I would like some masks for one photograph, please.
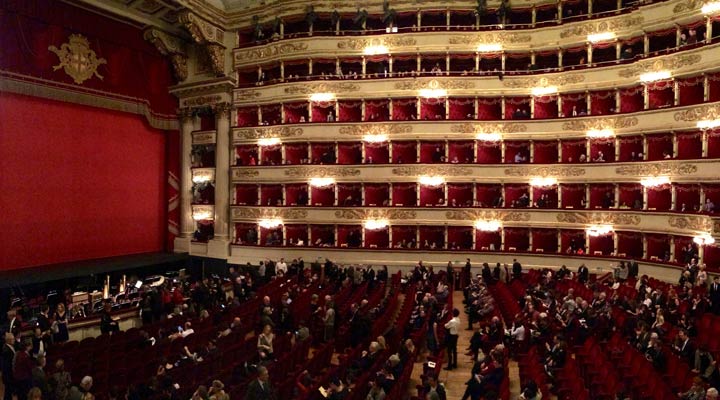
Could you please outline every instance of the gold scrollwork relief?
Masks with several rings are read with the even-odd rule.
[[[259,176],[259,171],[256,169],[236,168],[232,170],[232,175],[233,179],[237,180],[242,179],[248,179],[255,178]]]
[[[682,111],[674,113],[674,121],[685,121],[692,122],[702,120],[714,120],[720,118],[720,105],[707,105],[703,106],[695,107]]]
[[[221,101],[222,97],[218,95],[214,95],[212,96],[201,96],[183,100],[182,104],[185,107],[200,107],[204,106],[213,105]]]
[[[232,217],[235,219],[251,219],[272,218],[287,219],[291,220],[306,219],[308,214],[307,210],[287,209],[272,209],[250,208],[232,208]]]
[[[471,89],[475,88],[475,83],[470,80],[464,80],[460,79],[452,80],[448,80],[440,79],[442,80],[432,79],[428,80],[422,79],[416,79],[409,81],[395,82],[395,89],[400,90],[410,90],[433,89],[444,89],[448,90],[455,89]]]
[[[713,226],[713,231],[715,235],[716,235],[720,234],[720,221],[714,221]]]
[[[448,43],[452,45],[489,44],[504,44],[527,43],[531,41],[532,39],[531,35],[505,32],[487,32],[489,33],[459,35],[449,37]]]
[[[540,78],[536,77],[524,78],[507,78],[503,80],[503,86],[511,88],[531,88],[536,87],[559,86],[580,83],[585,80],[585,76],[581,74],[559,74],[561,75]]]
[[[359,176],[361,172],[360,169],[348,167],[293,167],[285,169],[284,174],[289,177],[299,178],[322,177],[346,177]]]
[[[410,210],[397,210],[389,209],[367,210],[344,209],[342,210],[335,211],[335,217],[341,219],[358,219],[356,220],[372,219],[407,220],[416,219],[417,215],[416,211]]]
[[[516,123],[464,123],[462,124],[457,124],[451,125],[450,130],[453,133],[463,133],[467,134],[478,133],[513,133],[526,132],[528,127],[524,124]]]
[[[336,42],[338,49],[361,50],[369,46],[386,46],[393,47],[414,46],[418,43],[415,38],[409,37],[396,36],[394,37],[388,37],[368,39],[349,39]]]
[[[651,60],[641,61],[632,65],[628,68],[624,69],[619,72],[619,76],[623,78],[631,78],[636,77],[645,72],[654,72],[666,70],[676,70],[680,68],[698,63],[702,58],[702,56],[698,54],[685,54]]]
[[[392,168],[392,174],[399,176],[417,176],[421,175],[442,176],[468,176],[473,174],[473,170],[467,167],[451,166],[438,166],[430,167],[409,166],[405,167]]]
[[[559,177],[576,177],[585,175],[586,171],[584,168],[574,167],[554,167],[522,167],[508,168],[504,170],[504,174],[508,176],[527,177],[531,176],[546,177],[550,176]]]
[[[234,91],[234,100],[237,102],[252,100],[258,98],[262,96],[262,92],[258,90],[252,89],[241,89]]]
[[[234,130],[234,140],[248,140],[264,138],[285,138],[302,136],[304,132],[302,127],[280,126],[273,126],[271,127],[238,128]]]
[[[629,16],[616,19],[604,20],[580,24],[564,30],[560,34],[561,39],[578,36],[586,36],[593,33],[610,32],[616,32],[637,27],[642,25],[644,18],[641,16]]]
[[[638,118],[634,117],[614,117],[610,118],[603,118],[581,119],[566,122],[562,124],[562,129],[568,131],[585,131],[593,129],[620,129],[632,127],[638,125]]]
[[[507,211],[479,211],[457,210],[446,211],[446,218],[450,220],[465,220],[469,221],[482,220],[499,220],[505,222],[526,222],[530,220],[531,217],[529,212]]]
[[[670,216],[668,220],[669,226],[680,229],[685,229],[699,231],[704,232],[708,232],[713,227],[713,223],[709,218],[701,216]]]
[[[639,225],[641,221],[640,217],[636,215],[625,213],[620,213],[570,212],[563,212],[556,214],[557,221],[562,223],[579,224],[602,224],[625,225]]]
[[[616,168],[615,172],[619,175],[655,176],[656,175],[690,175],[696,173],[698,169],[695,164],[685,163],[678,164],[677,162],[672,164],[658,164],[636,165],[625,165]]]
[[[215,133],[211,132],[196,132],[198,133],[193,133],[192,137],[194,145],[198,145],[213,144],[216,142],[216,137]]]
[[[356,136],[370,134],[402,134],[411,133],[413,129],[411,124],[369,124],[367,125],[353,125],[341,127],[340,126],[339,133],[343,135],[352,135]]]
[[[701,0],[687,0],[674,6],[673,13],[678,13],[688,11],[692,11],[701,8],[705,2]]]
[[[239,63],[247,60],[250,61],[255,61],[260,59],[300,52],[308,49],[308,43],[282,43],[280,44],[276,44],[261,48],[250,49],[243,51],[236,51],[234,57],[235,63]]]
[[[337,82],[333,83],[313,83],[302,85],[293,85],[285,88],[284,90],[286,94],[301,94],[324,93],[332,93],[355,92],[359,90],[360,86],[352,83]]]
[[[79,34],[71,34],[68,39],[68,42],[61,45],[59,49],[53,45],[48,47],[49,50],[57,55],[59,59],[59,64],[53,67],[53,72],[62,68],[66,74],[72,78],[76,84],[81,84],[94,76],[103,81],[103,76],[99,74],[97,70],[100,65],[107,64],[106,59],[97,57],[96,53],[90,47],[88,39]]]

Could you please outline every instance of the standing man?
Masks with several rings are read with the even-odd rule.
[[[2,380],[5,388],[3,400],[11,400],[15,389],[13,378],[13,361],[16,353],[14,345],[15,345],[15,338],[13,334],[9,332],[6,332],[4,338],[5,340],[1,351],[0,366],[2,373]]]
[[[444,369],[449,370],[457,368],[457,344],[461,321],[459,317],[460,313],[456,307],[453,311],[453,318],[448,321],[445,325],[445,327],[448,331],[447,333],[446,342],[448,357],[448,366]]]
[[[258,377],[249,384],[245,397],[245,400],[270,400],[275,399],[275,396],[269,382],[269,374],[267,368],[263,366],[259,366],[257,370],[258,372]]]
[[[715,276],[711,285],[709,289],[709,297],[710,299],[712,312],[716,315],[720,315],[720,282],[718,276]]]
[[[583,283],[583,284],[588,282],[589,278],[589,269],[584,265],[586,264],[581,264],[581,265],[578,270],[578,282]]]
[[[284,258],[281,258],[279,262],[276,265],[276,269],[277,275],[279,275],[283,276],[287,274],[288,270],[288,268]]]
[[[521,278],[522,268],[521,264],[515,259],[513,259],[512,270],[513,275],[513,279],[519,279]]]

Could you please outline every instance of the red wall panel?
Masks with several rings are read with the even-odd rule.
[[[0,268],[5,269],[162,250],[167,229],[165,192],[166,188],[165,133],[147,126],[143,117],[31,97],[4,94],[0,100],[0,206],[5,216],[3,244],[0,248]]]

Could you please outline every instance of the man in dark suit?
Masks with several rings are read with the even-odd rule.
[[[586,283],[589,279],[589,269],[583,264],[579,267],[578,272],[578,282],[582,283]]]
[[[629,264],[628,271],[628,278],[637,278],[639,274],[639,265],[636,260],[632,260]]]
[[[521,278],[522,268],[521,264],[515,259],[513,259],[512,270],[513,275],[513,279],[519,279]]]
[[[710,284],[709,291],[709,296],[713,313],[717,315],[720,314],[720,281],[718,277],[719,276],[715,276],[712,283]]]
[[[259,376],[251,382],[248,386],[245,397],[245,400],[271,400],[275,399],[275,394],[273,389],[270,384],[268,371],[266,367],[262,366],[259,366],[257,371]]]
[[[3,400],[11,400],[12,396],[15,391],[15,387],[13,379],[13,362],[16,352],[14,347],[15,341],[14,334],[7,332],[4,337],[5,340],[0,354],[0,366],[2,373],[2,380],[5,388]]]
[[[678,333],[676,342],[674,346],[675,350],[682,359],[688,362],[689,365],[694,365],[695,355],[695,348],[692,342],[691,343],[687,330],[681,329]]]

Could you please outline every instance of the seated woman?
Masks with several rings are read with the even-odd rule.
[[[257,346],[260,362],[268,362],[274,359],[273,352],[274,354],[273,347],[274,335],[272,331],[272,325],[267,324],[263,327],[263,331],[258,337],[258,342]]]

